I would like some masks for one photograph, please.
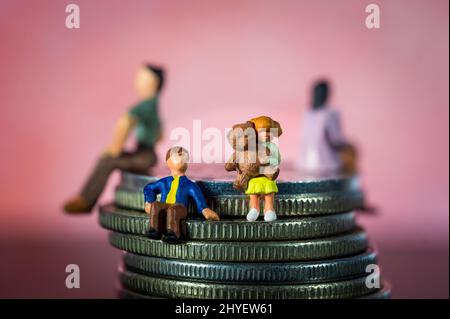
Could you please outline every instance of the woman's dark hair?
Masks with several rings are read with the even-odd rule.
[[[313,87],[312,106],[314,108],[318,108],[323,107],[326,103],[328,99],[329,95],[329,85],[328,81],[324,80],[320,80],[315,83]]]
[[[158,77],[159,81],[158,87],[157,89],[158,93],[160,92],[164,84],[165,72],[163,68],[156,66],[155,65],[146,63],[145,66],[145,67],[151,71]]]

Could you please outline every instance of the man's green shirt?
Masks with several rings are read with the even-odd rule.
[[[132,117],[136,119],[137,123],[136,130],[137,139],[139,143],[151,147],[153,147],[156,142],[158,138],[160,133],[161,125],[158,114],[158,97],[153,97],[153,98],[142,101],[132,108],[129,113]]]

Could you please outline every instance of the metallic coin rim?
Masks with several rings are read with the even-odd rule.
[[[273,222],[269,223],[263,221],[249,222],[245,220],[234,220],[206,221],[202,218],[188,218],[185,222],[186,234],[186,238],[192,240],[244,241],[296,240],[332,236],[350,231],[356,227],[355,214],[351,212],[346,213],[312,217],[306,217],[299,219],[279,219]],[[109,230],[125,233],[140,235],[144,235],[149,227],[149,219],[147,214],[138,211],[122,209],[113,205],[100,206],[99,213],[99,222],[101,226]]]
[[[324,193],[332,192],[353,191],[357,190],[357,176],[353,176],[351,177],[337,177],[307,180],[289,181],[277,181],[277,185],[280,193],[287,194]],[[233,188],[233,181],[209,180],[195,180],[206,196],[239,195],[242,193]],[[125,188],[138,189],[143,189],[144,186],[150,182],[155,182],[158,178],[152,176],[140,175],[127,172],[123,172],[122,175],[121,183]]]
[[[322,214],[331,214],[350,211],[362,207],[363,199],[362,193],[358,192],[339,192],[341,193],[286,195],[277,195],[275,198],[275,208],[278,216],[304,216]],[[224,216],[244,216],[248,213],[249,201],[248,197],[244,195],[222,195],[224,196],[210,197],[205,198],[209,207]],[[126,189],[120,186],[115,190],[115,204],[119,207],[144,211],[144,199],[142,191]],[[196,207],[191,201],[187,210],[192,214],[196,214]],[[263,207],[260,208],[262,213]]]
[[[383,279],[381,287],[377,292],[367,295],[361,297],[358,299],[391,299],[391,295],[392,293],[391,289],[391,284],[388,282],[384,280]]]
[[[127,299],[167,299],[167,297],[154,296],[150,295],[146,295],[126,289],[125,287],[122,287],[119,291],[120,298]],[[389,284],[386,284],[384,282],[382,288],[378,291],[374,293],[359,297],[359,296],[355,298],[357,299],[390,299],[391,297],[391,288]]]
[[[151,240],[142,236],[128,235],[114,232],[110,232],[109,238],[110,244],[119,249],[133,253],[143,255],[167,258],[190,260],[209,261],[239,261],[244,262],[269,261],[286,261],[317,260],[325,258],[333,258],[349,256],[363,252],[368,248],[368,240],[365,232],[359,229],[349,233],[325,238],[296,241],[245,242],[227,242],[189,241],[185,243],[175,245],[166,243],[160,240]]]
[[[365,276],[352,279],[333,282],[296,285],[294,284],[285,285],[283,284],[261,285],[213,283],[204,283],[178,280],[148,276],[123,270],[119,272],[120,282],[125,288],[138,293],[174,298],[241,299],[262,299],[267,298],[276,299],[280,298],[285,299],[298,299],[302,298],[311,299],[348,298],[362,297],[371,293],[372,289],[367,287]]]
[[[368,249],[368,251],[357,255],[343,258],[326,260],[313,262],[265,263],[236,263],[230,262],[226,263],[198,262],[170,259],[144,256],[126,253],[123,258],[124,265],[127,270],[152,276],[172,278],[177,279],[182,278],[186,280],[196,280],[214,282],[251,282],[255,283],[274,282],[308,283],[313,282],[323,282],[365,275],[367,265],[376,263],[376,252],[372,249]]]

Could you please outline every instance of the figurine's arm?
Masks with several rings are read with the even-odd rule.
[[[108,156],[116,157],[120,155],[123,149],[123,147],[126,141],[128,136],[136,124],[137,122],[135,118],[128,114],[124,114],[119,120],[116,125],[113,137],[113,141],[107,148],[105,152]]]
[[[336,112],[332,112],[329,117],[327,123],[325,134],[327,140],[330,146],[338,150],[344,148],[347,144],[342,132],[341,127],[339,114]]]
[[[270,142],[271,143],[271,147],[270,152],[271,150],[270,161],[270,165],[275,166],[276,166],[280,165],[281,161],[281,154],[277,145],[276,143]]]
[[[208,220],[216,220],[216,221],[220,220],[220,218],[218,214],[209,208],[207,206],[205,198],[201,190],[197,184],[193,183],[189,193],[190,195],[193,199],[196,205],[199,214],[203,214],[204,217]]]
[[[143,193],[144,191],[144,195],[145,211],[150,214],[150,204],[156,201],[156,199],[157,195],[161,193],[161,180],[157,180],[159,181],[148,183],[144,188]]]
[[[225,164],[225,170],[228,171],[234,171],[238,169],[238,166],[236,162],[236,152],[234,152]]]

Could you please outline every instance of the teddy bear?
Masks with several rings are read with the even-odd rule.
[[[261,149],[261,145],[258,141],[258,136],[255,125],[252,121],[248,121],[245,123],[237,124],[233,126],[230,132],[228,133],[227,138],[234,151],[230,158],[225,165],[225,169],[228,171],[236,171],[237,175],[232,187],[236,189],[242,191],[246,190],[250,179],[259,176],[265,176],[274,181],[278,177],[279,171],[278,167],[273,173],[272,171],[262,174],[263,170],[261,168],[269,165],[267,160],[270,155],[270,150],[267,148]]]

